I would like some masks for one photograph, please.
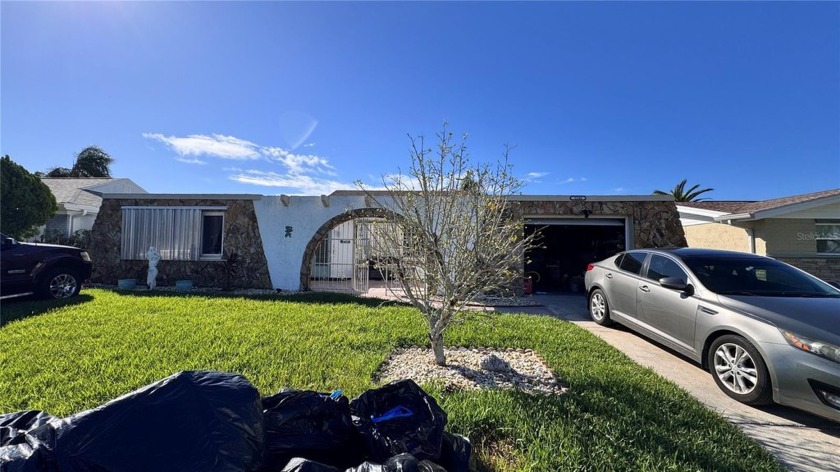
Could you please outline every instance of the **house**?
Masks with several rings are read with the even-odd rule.
[[[94,263],[93,281],[111,284],[125,278],[144,280],[148,265],[144,253],[153,245],[163,257],[157,267],[159,285],[173,285],[176,280],[191,279],[197,286],[220,286],[230,273],[229,261],[236,259],[238,266],[234,286],[291,290],[316,290],[325,286],[353,292],[365,292],[375,271],[370,268],[378,258],[399,256],[399,249],[378,247],[374,225],[382,220],[382,211],[362,191],[340,190],[328,195],[313,196],[208,194],[200,195],[172,194],[103,194],[100,211],[92,231],[89,251]],[[539,231],[543,237],[541,245],[524,258],[522,270],[536,276],[536,290],[546,291],[569,290],[585,272],[587,263],[609,256],[626,248],[686,246],[673,196],[519,195],[511,198],[523,220],[525,233]]]
[[[761,201],[723,201],[679,202],[677,206],[688,245],[694,247],[725,249],[765,255],[781,260],[826,280],[840,281],[840,188],[818,192]]]
[[[144,189],[129,179],[123,178],[41,178],[42,182],[47,185],[54,196],[58,205],[58,210],[40,231],[36,239],[46,236],[57,237],[68,237],[80,230],[88,230],[92,228],[102,202],[101,193],[147,193]]]

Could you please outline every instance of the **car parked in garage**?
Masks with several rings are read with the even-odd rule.
[[[58,299],[71,297],[78,294],[84,281],[90,277],[92,265],[88,252],[75,247],[47,244],[19,242],[0,232],[0,299],[30,295],[34,294],[44,298]]]
[[[728,251],[688,248],[631,250],[589,265],[585,277],[590,317],[598,324],[607,325],[617,322],[694,360],[710,371],[717,385],[730,397],[749,405],[761,405],[773,402],[801,409],[840,422],[840,290],[794,267],[768,257]]]

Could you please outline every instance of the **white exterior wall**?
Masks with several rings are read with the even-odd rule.
[[[293,196],[289,197],[265,196],[253,202],[273,288],[294,291],[300,289],[300,273],[304,250],[317,231],[328,220],[349,210],[366,208],[364,196],[329,196],[329,206],[325,207],[320,196]],[[292,237],[285,237],[285,226],[292,226]],[[289,206],[284,206],[281,198],[288,198]]]

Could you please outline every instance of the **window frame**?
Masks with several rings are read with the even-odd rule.
[[[836,227],[840,226],[840,220],[815,220],[815,230],[814,239],[816,254],[823,256],[840,256],[840,252],[820,252],[819,247],[819,241],[833,241],[840,245],[840,234],[834,233],[830,233],[829,231],[823,232],[820,230],[820,226],[832,226]],[[838,236],[836,237],[823,237],[827,235]]]
[[[225,221],[225,211],[221,210],[202,210],[201,215],[201,228],[200,249],[199,260],[203,261],[212,260],[223,260],[225,245],[225,233],[224,229]],[[205,217],[221,216],[222,220],[220,228],[220,250],[218,254],[214,253],[205,253],[204,250],[205,222]]]
[[[127,248],[123,247],[130,238],[138,236],[130,236],[126,234],[126,225],[127,211],[140,210],[162,211],[167,210],[191,210],[199,212],[197,243],[194,247],[197,254],[191,258],[175,257],[165,257],[161,260],[184,262],[213,261],[223,260],[225,245],[225,232],[224,221],[228,206],[216,205],[160,205],[148,204],[146,205],[126,205],[121,207],[122,217],[120,227],[121,234],[120,260],[145,260],[145,256],[140,253],[129,249],[128,257],[125,257]],[[204,216],[222,216],[221,235],[221,254],[203,254]],[[155,241],[145,241],[141,236],[139,243],[143,248],[142,254],[144,254],[149,245],[154,245],[163,254],[169,249],[160,244],[150,244]],[[167,221],[165,215],[156,215],[158,225]],[[174,238],[168,242],[173,247],[180,238]],[[137,241],[131,244],[136,245]]]

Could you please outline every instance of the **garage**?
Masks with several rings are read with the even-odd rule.
[[[534,283],[534,290],[538,292],[581,292],[583,288],[583,277],[588,263],[609,257],[630,246],[626,218],[543,218],[541,219],[526,219],[525,231],[526,235],[538,233],[537,246],[526,255],[525,275],[531,276]]]

